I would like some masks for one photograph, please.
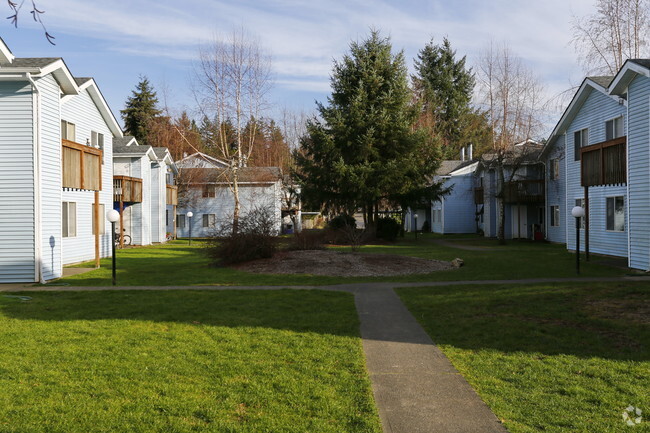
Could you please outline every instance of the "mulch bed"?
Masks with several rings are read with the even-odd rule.
[[[235,268],[243,271],[255,273],[294,274],[306,274],[326,276],[388,276],[418,274],[424,274],[439,271],[454,269],[451,262],[396,255],[358,253],[327,250],[308,250],[306,251],[285,251],[277,253],[272,259],[261,259],[233,266]]]

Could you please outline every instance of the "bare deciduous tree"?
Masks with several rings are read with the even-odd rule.
[[[196,94],[202,114],[215,119],[218,129],[213,146],[218,151],[219,156],[230,163],[231,188],[235,204],[233,219],[233,232],[237,233],[241,207],[239,194],[238,169],[245,166],[254,148],[255,130],[244,131],[250,122],[255,129],[258,120],[266,106],[265,97],[271,86],[271,58],[264,51],[256,38],[247,33],[242,27],[222,38],[215,37],[213,41],[200,49],[198,62],[195,67],[196,87]],[[227,124],[232,127],[232,137],[223,126]]]
[[[627,59],[645,57],[650,56],[650,0],[597,0],[596,11],[592,14],[582,17],[573,17],[573,37],[572,42],[588,73],[597,73],[611,75],[615,75]]]
[[[492,43],[481,52],[477,72],[477,77],[481,101],[492,130],[492,144],[485,156],[484,161],[489,168],[494,169],[497,176],[497,185],[495,195],[498,200],[498,238],[502,243],[505,239],[505,214],[504,189],[507,183],[519,176],[518,171],[528,158],[529,151],[527,146],[514,148],[514,144],[524,142],[531,139],[541,131],[544,104],[542,100],[544,89],[541,82],[527,66],[505,44],[496,45]]]

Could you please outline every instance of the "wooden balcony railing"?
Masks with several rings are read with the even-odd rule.
[[[481,185],[481,187],[475,187],[474,190],[474,203],[477,204],[484,204],[484,189]]]
[[[63,139],[62,142],[62,187],[86,190],[99,191],[102,189],[102,151],[98,149],[80,144],[75,142]]]
[[[138,203],[142,202],[142,179],[125,176],[113,176],[113,194],[115,202],[123,202]]]
[[[505,203],[520,203],[524,204],[529,203],[539,203],[544,202],[545,196],[544,179],[536,179],[532,180],[519,180],[504,183],[503,196]]]
[[[580,149],[581,156],[581,185],[585,187],[609,185],[623,185],[627,183],[626,150],[626,136],[584,147]]]
[[[166,204],[171,205],[178,205],[178,187],[174,185],[171,185],[167,184],[166,187]]]

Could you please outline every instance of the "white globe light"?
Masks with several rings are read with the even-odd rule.
[[[119,220],[120,216],[119,212],[113,209],[107,211],[106,216],[107,220],[112,223],[116,222]]]
[[[571,211],[572,216],[576,218],[580,218],[584,217],[585,213],[584,208],[580,206],[575,206]]]
[[[191,212],[187,212],[187,216],[188,218],[192,218],[193,216],[193,212],[189,211]]]

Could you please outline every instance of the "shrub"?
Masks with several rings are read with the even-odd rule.
[[[386,217],[382,217],[377,220],[376,227],[376,234],[377,238],[378,238],[390,241],[395,241],[401,229],[401,224],[396,220],[392,218]]]
[[[288,247],[289,250],[317,250],[324,249],[325,237],[325,233],[321,230],[304,230],[294,234],[290,239]]]
[[[220,264],[235,264],[262,258],[271,258],[277,250],[277,244],[275,236],[277,235],[277,223],[274,213],[271,208],[259,207],[253,209],[239,219],[237,234],[233,234],[233,227],[231,222],[221,225],[219,231],[209,239],[207,246],[207,252],[210,257]]]
[[[423,233],[431,232],[431,229],[429,221],[428,220],[423,223],[423,224],[420,231]]]
[[[329,221],[328,228],[336,230],[343,229],[347,227],[356,228],[356,220],[351,216],[347,214],[340,214]]]

